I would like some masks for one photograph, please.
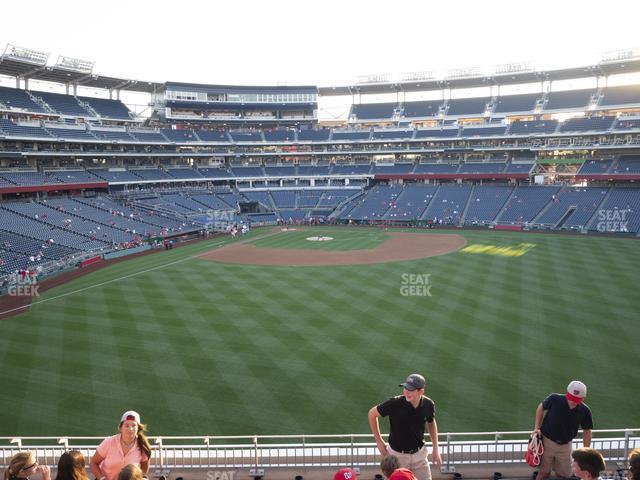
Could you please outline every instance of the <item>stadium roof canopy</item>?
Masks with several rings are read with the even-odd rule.
[[[66,84],[92,88],[99,88],[109,90],[124,90],[148,93],[153,93],[163,88],[162,83],[110,77],[92,73],[94,63],[89,61],[60,56],[54,65],[47,65],[49,53],[8,45],[0,58],[0,75]]]
[[[513,64],[496,67],[493,74],[482,74],[477,68],[462,68],[451,71],[443,78],[435,78],[432,72],[421,72],[404,75],[400,81],[391,81],[390,75],[381,75],[365,78],[353,85],[318,87],[319,96],[336,96],[358,94],[374,94],[434,90],[454,88],[471,88],[487,86],[497,86],[594,77],[640,72],[640,50],[626,50],[609,53],[596,65],[563,69],[538,71],[527,64]],[[187,86],[196,86],[197,84],[173,82],[156,82],[119,78],[94,74],[93,69],[94,63],[89,61],[60,56],[54,65],[48,65],[49,53],[15,46],[9,44],[0,58],[0,75],[86,87],[110,90],[122,90],[149,93],[162,92],[166,87]],[[289,90],[315,88],[314,86],[274,87],[199,85],[210,88],[260,90],[268,88]]]
[[[395,82],[389,81],[389,75],[373,76],[353,85],[320,87],[319,92],[320,96],[335,96],[359,94],[375,94],[424,91],[447,89],[458,89],[533,83],[546,81],[569,80],[594,77],[604,77],[612,75],[640,72],[640,56],[636,51],[632,53],[626,52],[618,52],[616,58],[604,59],[596,65],[553,70],[538,71],[524,64],[504,65],[496,68],[494,74],[481,74],[478,69],[460,69],[450,72],[443,78],[437,78],[430,72],[407,74],[402,80]]]

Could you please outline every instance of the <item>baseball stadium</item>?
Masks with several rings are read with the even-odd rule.
[[[587,404],[593,413],[593,446],[604,454],[609,478],[624,479],[628,452],[640,446],[640,412],[637,408],[640,295],[640,83],[617,81],[640,73],[640,50],[610,51],[596,63],[541,70],[525,63],[504,64],[491,69],[459,68],[444,74],[371,75],[341,86],[155,82],[95,73],[93,62],[8,43],[0,58],[0,262],[0,467],[4,470],[17,451],[30,450],[54,471],[61,453],[76,448],[89,460],[104,437],[115,434],[121,414],[133,409],[147,426],[152,453],[148,478],[329,479],[339,467],[351,467],[363,480],[378,478],[380,457],[366,417],[371,407],[403,392],[399,385],[412,372],[426,376],[425,394],[435,402],[442,466],[433,470],[435,478],[531,478],[524,456],[539,402],[577,378],[589,387]],[[338,98],[350,104],[345,120],[320,119],[323,102]],[[129,93],[148,98],[144,115],[122,99]],[[591,86],[565,89],[568,80]]]

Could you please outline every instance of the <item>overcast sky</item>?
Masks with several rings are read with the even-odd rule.
[[[487,0],[430,1],[326,0],[320,2],[247,0],[196,1],[192,0],[113,0],[106,2],[79,0],[3,1],[0,49],[8,43],[50,52],[52,62],[59,54],[96,61],[94,73],[153,81],[178,81],[218,84],[313,84],[322,86],[352,83],[358,75],[385,73],[399,75],[406,72],[432,71],[530,61],[540,68],[583,65],[597,62],[606,51],[640,47],[639,21],[640,5],[639,1]]]

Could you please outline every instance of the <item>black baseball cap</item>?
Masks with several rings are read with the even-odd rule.
[[[418,374],[410,374],[407,378],[403,384],[402,382],[399,386],[403,387],[410,391],[412,391],[420,389],[424,389],[426,383],[425,379],[422,375]]]

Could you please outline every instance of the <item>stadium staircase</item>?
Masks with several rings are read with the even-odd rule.
[[[83,102],[79,100],[76,97],[76,99],[78,103],[83,109],[87,111],[93,116],[97,118],[101,117],[100,116],[96,110],[87,102]]]
[[[587,232],[592,229],[592,225],[598,221],[598,215],[603,206],[606,205],[614,189],[612,186],[608,191],[596,209],[594,214],[590,220],[586,224],[583,231]]]
[[[543,95],[536,100],[536,104],[534,106],[534,112],[541,112],[544,108],[546,105],[548,101],[548,95],[546,91]]]
[[[533,224],[539,224],[539,221],[548,210],[553,207],[554,203],[554,202],[551,198],[549,201],[541,210],[532,220],[530,223]],[[561,195],[563,191],[569,187],[566,187],[562,189],[556,194],[556,198],[560,195]],[[566,221],[565,215],[560,219]]]
[[[506,208],[510,203],[514,195],[518,189],[517,185],[512,191],[509,196],[505,201],[499,212],[493,220],[492,224],[498,224],[502,215],[506,212]]]
[[[37,104],[44,109],[45,112],[52,114],[58,115],[58,112],[43,100],[43,98],[36,96],[31,92],[27,90],[25,90],[25,91],[30,98]]]
[[[466,218],[467,213],[472,201],[476,187],[476,185],[472,185],[472,188],[466,203],[465,207],[461,216],[459,224],[460,226],[464,225]]]
[[[332,213],[327,217],[333,219],[338,218],[342,215],[347,213],[353,208],[348,208],[354,206],[353,202],[363,197],[368,193],[369,189],[365,189],[358,191],[355,195],[348,197],[343,201],[339,203]]]

